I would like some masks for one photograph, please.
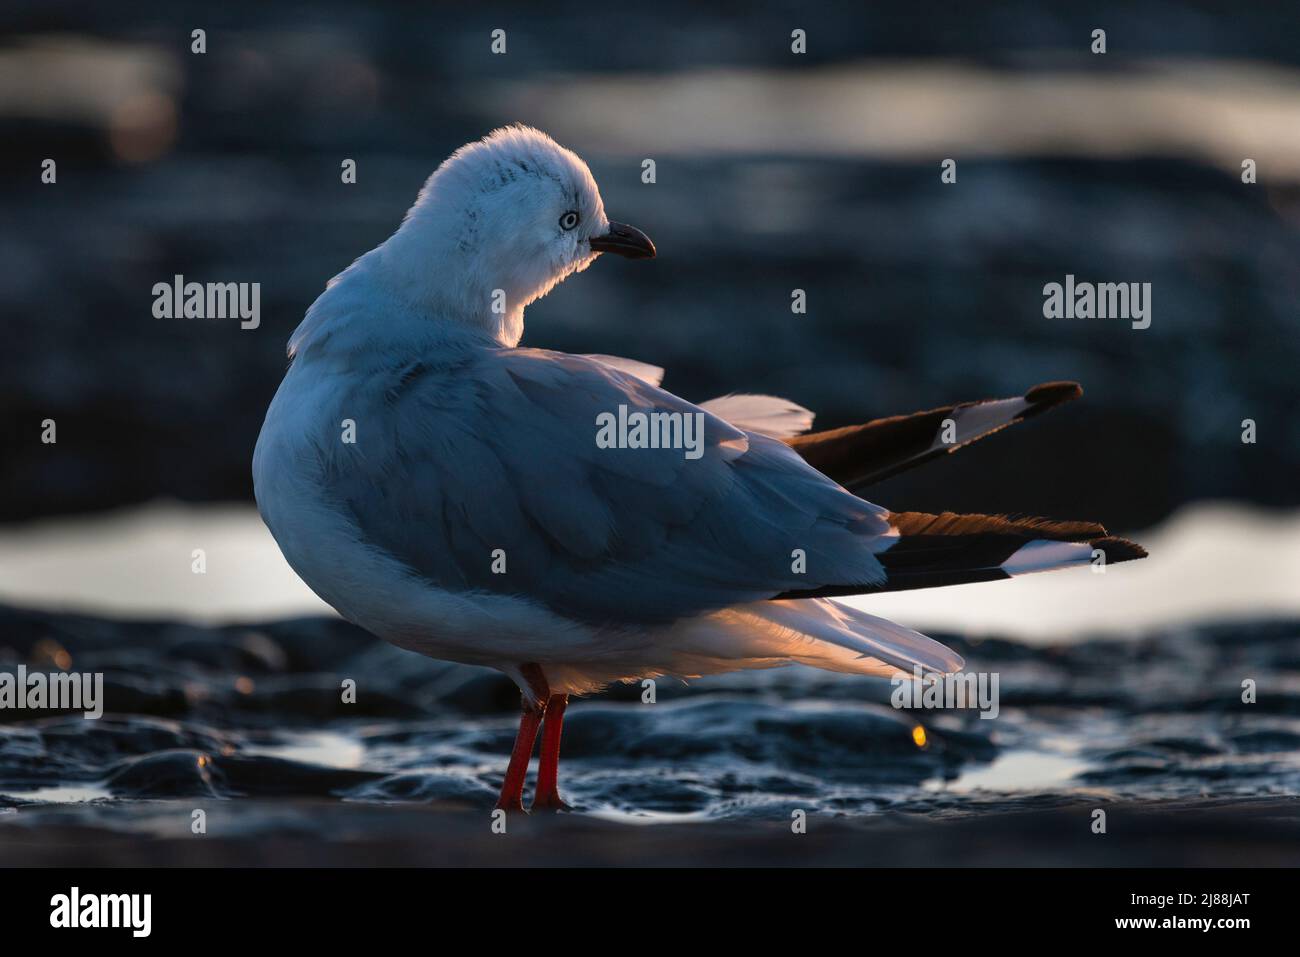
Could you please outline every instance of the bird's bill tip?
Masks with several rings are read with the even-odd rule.
[[[616,222],[610,222],[608,231],[602,235],[590,237],[590,245],[594,252],[611,252],[627,258],[638,259],[656,258],[656,249],[654,244],[646,234],[633,226]]]

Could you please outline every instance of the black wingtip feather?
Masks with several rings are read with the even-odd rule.
[[[1071,381],[1052,381],[1034,386],[1025,393],[1026,400],[1038,404],[1054,405],[1080,398],[1083,393],[1082,387],[1079,383]]]
[[[1024,399],[1032,404],[1020,417],[1022,420],[1039,414],[1060,405],[1080,398],[1083,393],[1081,384],[1071,381],[1053,381],[1034,386],[1024,394]]]
[[[1109,535],[1101,524],[1082,521],[1059,521],[1035,517],[979,514],[894,512],[887,517],[901,535],[893,546],[876,554],[887,575],[886,580],[873,586],[835,585],[783,593],[776,598],[838,597],[884,591],[897,591],[1000,580],[1012,577],[1001,566],[1027,542],[1049,540],[1082,543],[1102,552],[1107,565],[1142,558],[1148,554],[1141,546],[1122,538]]]
[[[1113,535],[1091,541],[1092,548],[1103,551],[1107,564],[1139,559],[1147,557],[1148,553],[1141,545]]]

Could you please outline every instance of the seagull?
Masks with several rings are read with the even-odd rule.
[[[772,396],[734,395],[696,405],[658,387],[662,369],[632,360],[520,347],[525,307],[604,254],[649,261],[657,250],[643,231],[609,219],[589,166],[543,132],[515,124],[458,149],[431,174],[396,232],[329,282],[288,342],[289,369],[267,411],[251,463],[259,512],[294,571],[340,615],[401,648],[440,659],[498,669],[517,683],[522,705],[518,731],[496,807],[519,812],[537,736],[542,742],[531,809],[567,810],[557,788],[561,729],[569,698],[623,682],[799,664],[859,675],[948,674],[963,668],[962,658],[936,640],[839,602],[834,597],[997,580],[1029,572],[1141,558],[1146,552],[1094,523],[987,515],[894,512],[859,497],[864,487],[1078,397],[1075,383],[1046,383],[1013,398],[961,404],[804,435],[812,420],[806,409]]]

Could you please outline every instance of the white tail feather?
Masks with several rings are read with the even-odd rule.
[[[763,394],[731,394],[700,403],[700,407],[737,428],[779,439],[787,438],[805,432],[811,428],[814,418],[813,412],[787,399]],[[662,367],[623,357],[601,354],[586,354],[584,357],[642,380],[658,388],[666,372]]]
[[[745,611],[775,626],[783,632],[781,651],[789,660],[828,670],[888,676],[901,671],[910,675],[917,666],[924,672],[947,673],[958,671],[965,665],[962,657],[940,643],[901,625],[825,599],[758,602],[744,606]],[[770,655],[774,649],[765,647],[756,651]]]
[[[700,403],[700,407],[737,428],[779,439],[797,435],[811,428],[814,418],[813,412],[787,399],[763,394],[732,394]]]
[[[962,658],[944,645],[898,624],[825,599],[755,601],[677,622],[662,633],[644,650],[644,659],[572,663],[550,661],[542,662],[552,693],[588,693],[616,681],[630,681],[667,674],[685,679],[746,669],[766,669],[797,663],[833,672],[890,677],[900,674],[910,677],[918,666],[923,673],[953,673],[965,666]]]

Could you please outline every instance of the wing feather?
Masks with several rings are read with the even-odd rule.
[[[540,350],[481,348],[451,360],[421,359],[421,374],[365,383],[350,402],[362,409],[386,402],[377,440],[351,446],[322,441],[332,491],[348,505],[363,541],[397,557],[418,574],[442,586],[523,595],[571,617],[591,621],[663,621],[819,585],[880,582],[884,571],[873,554],[892,543],[887,514],[825,478],[782,442],[735,428],[707,411],[598,360]],[[601,448],[596,442],[598,414],[617,413],[621,404],[630,412],[696,414],[703,423],[702,455],[694,459],[681,448]],[[801,571],[792,553],[802,548],[806,564]],[[494,560],[496,548],[504,551],[505,573]]]

